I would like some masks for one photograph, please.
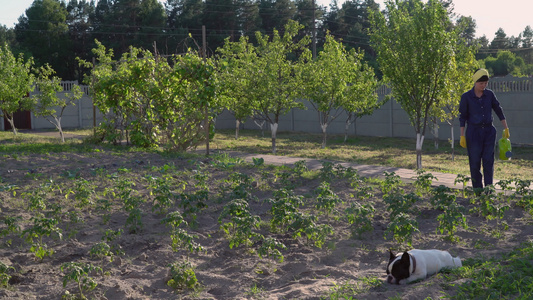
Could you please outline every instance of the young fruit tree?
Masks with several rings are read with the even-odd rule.
[[[3,117],[8,121],[15,136],[17,132],[14,121],[14,113],[20,110],[28,110],[31,106],[31,100],[28,94],[34,90],[33,84],[34,80],[34,75],[32,74],[33,60],[32,58],[25,60],[22,54],[16,58],[6,44],[0,47],[0,109],[3,113]]]
[[[34,95],[35,101],[32,111],[33,111],[34,115],[44,117],[49,122],[56,127],[60,134],[61,142],[65,142],[64,135],[61,122],[63,114],[68,105],[72,105],[83,96],[83,93],[78,85],[73,85],[71,91],[64,93],[63,97],[58,96],[63,89],[60,83],[61,79],[58,77],[53,75],[55,72],[48,64],[40,68],[38,77],[36,83],[38,93]]]
[[[223,106],[234,115],[236,120],[235,139],[239,138],[239,128],[241,123],[254,114],[254,103],[253,94],[248,92],[253,88],[254,81],[248,73],[253,66],[257,58],[256,50],[254,45],[248,42],[248,37],[243,36],[236,42],[232,42],[227,38],[223,47],[217,49],[220,56],[218,60],[219,84],[216,86],[220,89],[218,96],[221,100]]]
[[[442,107],[446,99],[450,99],[450,84],[457,79],[453,77],[456,64],[457,33],[449,30],[450,20],[447,11],[439,0],[428,0],[426,4],[419,0],[406,2],[386,1],[386,14],[371,12],[370,17],[372,25],[370,31],[371,43],[376,51],[379,64],[384,76],[384,80],[390,83],[392,90],[392,97],[398,102],[408,115],[416,134],[416,165],[418,169],[422,168],[422,148],[428,122],[433,115],[435,108]]]
[[[344,112],[347,112],[350,121],[354,114],[363,113],[369,113],[378,107],[378,99],[376,91],[377,83],[373,70],[362,60],[362,54],[356,53],[354,49],[347,51],[343,45],[328,34],[326,40],[323,51],[320,52],[315,60],[308,59],[307,63],[301,65],[300,74],[303,86],[301,97],[309,100],[313,108],[317,111],[323,135],[322,148],[326,147],[328,126]],[[347,120],[347,127],[351,124]]]
[[[272,139],[272,153],[276,154],[276,136],[280,117],[294,108],[304,108],[303,104],[297,99],[302,83],[300,78],[294,75],[301,61],[298,60],[294,61],[289,58],[294,57],[310,42],[309,37],[305,37],[298,41],[294,41],[299,31],[303,26],[294,21],[289,21],[285,27],[285,31],[282,37],[276,29],[271,39],[266,35],[256,32],[256,37],[258,41],[257,52],[257,61],[249,68],[249,78],[254,81],[250,87],[249,92],[255,100],[254,104],[255,108],[255,114],[268,121],[271,127]]]

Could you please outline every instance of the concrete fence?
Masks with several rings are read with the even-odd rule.
[[[504,110],[510,128],[511,140],[514,144],[533,144],[533,78],[525,78],[506,77],[502,78],[492,78],[489,82],[488,88],[495,92]],[[410,123],[408,116],[398,103],[393,99],[370,115],[358,119],[349,128],[349,135],[396,137],[415,138],[415,132]],[[321,133],[318,115],[309,102],[304,101],[305,110],[295,108],[281,118],[278,130],[283,131]],[[83,96],[75,105],[67,107],[63,115],[62,124],[63,128],[91,128],[93,124],[93,105],[87,86],[80,86],[84,92]],[[216,118],[216,128],[221,129],[235,129],[235,118],[229,112],[225,112]],[[328,128],[328,134],[344,134],[345,128],[346,114],[342,113]],[[50,129],[55,127],[43,118],[35,116],[31,113],[31,129]],[[451,126],[446,123],[439,123],[438,137],[443,141],[451,138]],[[378,89],[378,95],[381,101],[391,90],[384,86]],[[248,121],[241,125],[240,129],[259,129],[253,121]],[[456,118],[453,123],[454,136],[457,141],[459,137],[459,122]],[[61,83],[65,91],[69,91],[77,81],[65,81]],[[96,124],[102,121],[102,113],[95,107]],[[502,127],[498,119],[494,114],[495,125],[500,136]],[[431,139],[432,135],[429,129],[426,133],[426,139]],[[3,119],[0,125],[2,130],[5,130]],[[61,92],[60,97],[64,96],[64,92]]]
[[[510,130],[512,144],[533,144],[533,78],[523,78],[505,77],[503,78],[494,78],[489,81],[488,88],[494,91],[503,108]],[[407,114],[393,98],[372,114],[358,119],[349,128],[349,135],[415,138],[415,132]],[[304,101],[307,110],[294,109],[282,117],[279,123],[278,131],[290,131],[316,133],[322,133],[317,113],[308,102]],[[443,140],[451,139],[452,125],[454,132],[454,137],[457,141],[460,135],[458,118],[451,125],[439,122],[438,139]],[[225,112],[216,119],[217,129],[235,129],[235,118],[229,112]],[[328,128],[328,135],[335,134],[344,134],[345,128],[346,114],[341,114]],[[248,121],[241,125],[240,129],[260,129],[253,121]],[[381,101],[391,90],[384,86],[378,89],[378,95]],[[494,123],[500,137],[502,128],[501,123],[494,113]],[[434,138],[429,128],[426,133],[426,139]]]
[[[63,128],[92,128],[95,120],[97,125],[103,118],[99,110],[93,106],[92,99],[89,94],[89,86],[79,85],[84,95],[77,101],[75,101],[75,105],[68,105],[63,113],[61,123]],[[55,126],[43,117],[35,116],[32,112],[28,112],[29,116],[26,120],[17,122],[17,116],[15,116],[15,123],[17,128],[22,129],[55,129]],[[76,81],[63,81],[61,84],[63,88],[63,92],[59,93],[60,98],[65,97],[65,92],[70,92],[73,86],[79,83]],[[0,125],[2,130],[6,130],[6,123],[1,116]],[[30,95],[38,94],[38,91],[34,91]],[[93,112],[96,117],[96,121],[93,115]],[[55,109],[59,111],[59,107]]]

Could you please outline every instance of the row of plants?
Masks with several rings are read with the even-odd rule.
[[[459,230],[468,230],[468,218],[483,217],[492,229],[486,233],[499,238],[508,228],[504,214],[513,207],[518,207],[533,215],[533,194],[529,188],[531,181],[516,179],[497,182],[498,190],[490,186],[480,193],[467,187],[468,177],[458,175],[456,182],[463,189],[453,189],[442,186],[433,186],[436,177],[420,170],[412,185],[405,185],[395,173],[384,173],[384,179],[362,178],[354,169],[324,161],[320,170],[309,170],[303,160],[291,166],[275,167],[265,165],[262,159],[254,159],[252,165],[223,155],[205,161],[192,159],[179,166],[171,163],[160,166],[149,165],[132,168],[118,167],[116,171],[95,167],[88,171],[66,170],[57,178],[42,179],[47,175],[29,171],[21,182],[1,182],[0,191],[8,197],[2,202],[29,211],[31,216],[4,214],[1,221],[0,233],[7,247],[17,246],[30,252],[40,261],[54,256],[54,249],[66,238],[75,238],[84,227],[84,217],[98,216],[103,233],[100,241],[91,246],[88,255],[93,262],[71,261],[61,265],[64,286],[68,287],[70,282],[76,282],[79,298],[97,287],[97,281],[92,277],[108,273],[114,257],[127,255],[122,248],[123,234],[141,234],[145,231],[143,220],[148,213],[160,216],[160,225],[172,251],[187,256],[184,260],[169,263],[170,275],[168,286],[180,290],[197,289],[200,285],[189,257],[202,254],[205,250],[199,241],[199,216],[208,210],[214,210],[218,215],[220,233],[227,241],[227,247],[233,250],[244,249],[249,253],[273,262],[282,263],[288,243],[298,242],[310,247],[322,248],[330,242],[344,238],[342,232],[335,232],[334,227],[340,224],[349,229],[351,238],[362,239],[376,231],[375,216],[384,213],[376,211],[375,206],[385,204],[387,224],[382,237],[396,248],[411,247],[418,230],[418,222],[423,212],[437,211],[435,234],[452,243],[460,242]],[[5,287],[14,270],[12,266],[0,265],[2,282]],[[118,228],[110,223],[111,216],[117,214],[125,216],[125,222]],[[258,205],[266,205],[268,209],[264,218],[256,211]],[[298,194],[298,187],[313,185],[308,193]],[[350,186],[350,194],[339,194],[337,190]]]

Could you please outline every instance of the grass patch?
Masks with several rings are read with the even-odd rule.
[[[458,285],[456,290],[456,294],[448,297],[452,299],[533,299],[533,242],[530,241],[523,244],[522,246],[500,258],[492,258],[487,260],[486,258],[465,260],[462,268],[452,271],[448,278],[450,282],[460,279],[469,279],[466,283]]]
[[[345,144],[343,135],[330,135],[326,149],[321,149],[322,138],[321,134],[316,134],[297,132],[278,132],[277,137],[277,155],[329,160],[412,169],[416,169],[416,162],[415,139],[404,138],[372,137],[359,136],[349,138]],[[454,161],[452,158],[452,150],[448,141],[440,141],[439,149],[435,149],[433,141],[428,139],[423,145],[422,163],[425,170],[431,172],[441,172],[445,173],[469,175],[467,151],[456,144]],[[267,133],[263,137],[260,131],[250,130],[241,130],[239,139],[235,140],[234,130],[219,130],[211,142],[211,149],[262,154],[271,154],[271,139]],[[522,178],[530,178],[533,171],[533,147],[513,147],[513,159],[509,161],[495,161],[495,177],[499,179]]]

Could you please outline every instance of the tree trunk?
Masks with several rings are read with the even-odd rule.
[[[416,155],[417,169],[422,169],[422,147],[424,140],[424,135],[417,133],[416,144]]]
[[[261,131],[262,137],[264,137],[264,125],[266,121],[264,120],[260,121],[256,119],[254,119],[254,123],[259,127]]]
[[[273,123],[271,124],[272,142],[272,153],[275,154],[276,154],[276,136],[278,127],[278,123]]]
[[[452,161],[454,161],[454,146],[455,142],[454,137],[454,130],[453,123],[449,125],[451,125],[451,149],[452,157]]]
[[[238,140],[239,136],[239,130],[240,124],[240,120],[236,119],[235,137],[235,140]]]
[[[12,130],[14,135],[17,135],[18,133],[17,129],[16,128],[14,123],[14,119],[13,114],[10,119],[7,115],[4,115],[4,116],[11,126]]]
[[[349,126],[350,126],[352,122],[351,121],[351,117],[349,117],[346,119],[345,126],[345,130],[344,143],[346,143],[348,138],[348,136]]]
[[[326,147],[327,137],[327,130],[328,124],[326,123],[322,124],[321,123],[321,127],[323,134],[323,140],[321,148],[324,149]]]
[[[433,122],[434,122],[433,125],[434,145],[434,146],[437,151],[439,147],[439,129],[438,124],[436,119],[434,119]]]

